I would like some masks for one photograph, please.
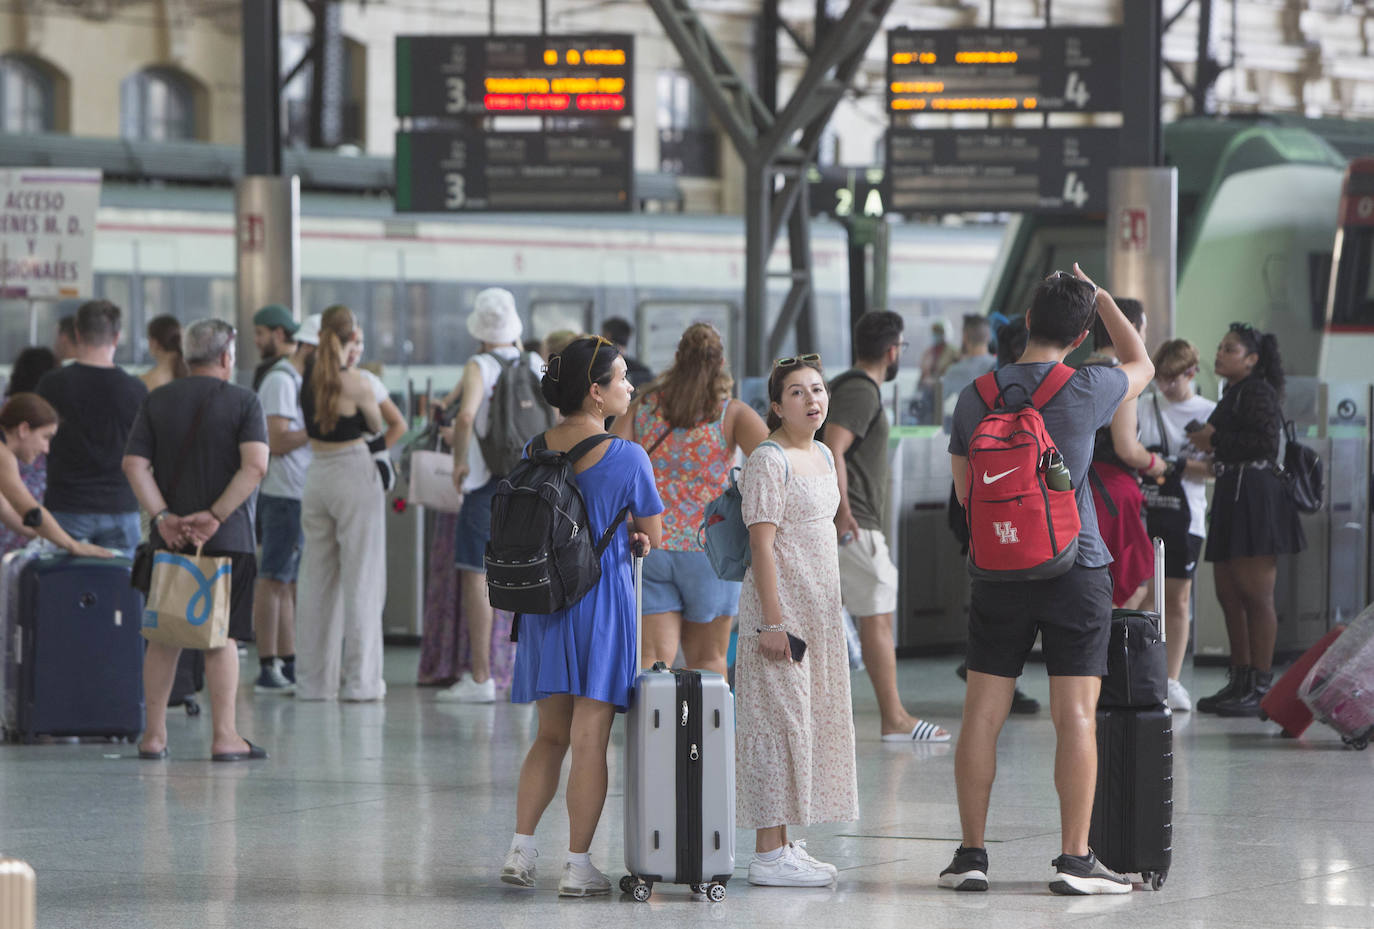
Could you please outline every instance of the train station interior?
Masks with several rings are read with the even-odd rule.
[[[41,346],[59,374],[64,329],[94,300],[118,309],[112,364],[143,378],[169,363],[153,335],[159,320],[222,322],[226,380],[252,390],[270,365],[261,313],[276,306],[282,333],[321,336],[319,313],[344,306],[380,411],[398,410],[396,436],[376,443],[385,601],[362,620],[379,643],[380,696],[300,699],[293,670],[247,635],[238,641],[237,732],[269,755],[224,765],[205,683],[166,711],[166,752],[145,752],[143,664],[127,667],[137,695],[100,689],[157,637],[113,612],[124,649],[68,658],[46,642],[27,563],[66,559],[38,524],[64,509],[30,481],[32,462],[0,413],[0,523],[0,929],[341,929],[403,926],[902,926],[1367,929],[1374,918],[1374,543],[1374,3],[1333,0],[15,0],[0,11],[0,370],[9,396],[26,391],[21,355]],[[826,887],[751,884],[755,829],[737,828],[731,873],[635,884],[634,741],[623,713],[610,727],[606,800],[588,852],[613,889],[585,900],[559,895],[568,846],[567,774],[537,828],[533,887],[504,882],[524,759],[540,728],[534,705],[512,702],[511,613],[496,610],[491,657],[473,664],[463,561],[462,504],[423,503],[412,453],[450,450],[439,425],[488,340],[473,319],[493,287],[510,292],[519,342],[539,370],[555,339],[630,331],[622,351],[659,375],[673,366],[687,326],[709,324],[744,411],[768,415],[770,374],[813,357],[831,379],[857,359],[856,321],[872,310],[897,314],[901,347],[878,396],[888,438],[881,524],[897,577],[890,633],[902,707],[953,736],[888,739],[856,618],[847,621],[859,819],[792,828],[787,836],[837,872]],[[963,723],[971,590],[949,458],[960,389],[943,372],[1019,328],[1041,281],[1076,265],[1112,295],[1140,301],[1148,354],[1185,339],[1197,352],[1183,380],[1211,404],[1226,395],[1226,341],[1272,334],[1282,350],[1280,445],[1319,457],[1324,479],[1294,517],[1304,544],[1274,559],[1272,675],[1303,719],[1202,712],[1195,702],[1239,681],[1227,582],[1198,547],[1180,688],[1159,759],[1098,767],[1099,805],[1109,779],[1162,778],[1167,799],[1115,828],[1163,841],[1159,863],[1122,862],[1131,892],[1067,897],[1051,890],[1061,852],[1054,713],[1040,644],[1017,682],[1018,708],[1001,729],[987,830],[987,893],[961,893],[939,885],[962,836],[954,763]],[[1224,467],[1204,479],[1207,513],[1243,486]],[[137,729],[84,724],[122,701],[136,705]],[[1327,646],[1351,692],[1321,703]],[[88,620],[107,606],[75,582],[69,594]],[[259,490],[239,507],[262,545]],[[476,666],[489,667],[495,695],[472,698]],[[280,453],[269,409],[253,442]],[[1283,456],[1249,467],[1278,482]],[[45,701],[77,721],[42,723]],[[731,680],[745,627],[730,633]],[[57,437],[82,417],[52,413]],[[348,570],[331,582],[353,606]],[[1091,339],[1067,361],[1090,365]]]

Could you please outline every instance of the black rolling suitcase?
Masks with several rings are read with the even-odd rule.
[[[37,559],[24,567],[20,576],[18,625],[20,637],[17,700],[17,735],[28,743],[40,735],[121,737],[133,740],[141,733],[144,722],[142,675],[144,641],[140,633],[143,595],[129,586],[130,563],[123,559],[91,559],[62,557]]]
[[[1172,789],[1173,785],[1172,714],[1166,704],[1167,670],[1162,602],[1164,543],[1154,540],[1157,600],[1162,604],[1158,612],[1115,611],[1108,669],[1097,711],[1098,772],[1089,843],[1097,857],[1110,868],[1121,873],[1140,873],[1142,880],[1157,890],[1164,884],[1172,859]]]
[[[169,708],[182,706],[188,716],[198,716],[202,710],[197,695],[204,688],[205,674],[205,659],[203,651],[196,649],[183,649],[180,655],[168,704]]]

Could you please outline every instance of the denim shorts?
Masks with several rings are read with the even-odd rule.
[[[706,554],[700,551],[675,551],[654,549],[646,558],[643,567],[643,612],[647,614],[679,612],[687,622],[707,623],[719,616],[736,616],[742,583],[722,580],[715,573]]]
[[[260,577],[284,583],[294,583],[297,579],[301,553],[304,541],[301,518],[302,502],[298,499],[285,498],[259,494],[258,517],[261,533],[261,559],[258,572]]]
[[[472,572],[485,573],[485,550],[491,534],[491,506],[499,479],[494,478],[486,484],[464,494],[457,520],[455,547],[455,564],[458,569]]]

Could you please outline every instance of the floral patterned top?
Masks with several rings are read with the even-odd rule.
[[[18,461],[19,471],[23,484],[36,501],[42,502],[46,487],[46,455],[41,455],[31,464],[27,464],[22,461]],[[31,539],[0,526],[0,555],[24,547]]]
[[[734,460],[733,449],[727,445],[723,428],[724,412],[730,401],[727,397],[717,419],[688,429],[671,429],[658,413],[657,403],[644,402],[636,413],[634,425],[637,441],[647,450],[659,442],[650,455],[656,484],[664,505],[662,549],[673,551],[702,551],[698,533],[705,507],[728,486],[728,476]]]

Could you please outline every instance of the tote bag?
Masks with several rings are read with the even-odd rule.
[[[410,474],[407,498],[410,503],[423,506],[439,512],[456,513],[461,509],[462,496],[453,485],[453,457],[451,453],[427,450],[415,450],[410,452],[409,464]]]
[[[215,649],[227,644],[231,602],[231,558],[201,555],[199,548],[194,556],[165,551],[154,553],[151,580],[141,631],[146,640],[180,648]]]

